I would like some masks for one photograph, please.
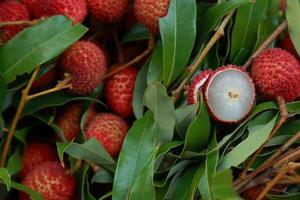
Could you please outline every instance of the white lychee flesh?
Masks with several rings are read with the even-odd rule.
[[[244,118],[251,110],[255,100],[255,89],[253,83],[251,79],[246,72],[244,72],[239,69],[232,68],[228,68],[217,72],[213,75],[207,85],[205,92],[206,102],[214,118],[222,122],[231,123],[237,122]]]

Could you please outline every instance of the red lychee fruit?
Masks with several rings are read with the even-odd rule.
[[[46,200],[69,200],[73,199],[75,193],[76,181],[74,177],[70,175],[68,171],[62,167],[60,163],[55,161],[53,162],[47,162],[40,165],[35,168],[30,172],[26,176],[22,182],[26,186],[35,191],[41,194],[42,197]],[[21,200],[30,200],[30,198],[26,193],[21,193]]]
[[[83,109],[82,103],[76,102],[67,105],[59,114],[57,118],[57,123],[63,132],[64,136],[67,141],[70,141],[76,137],[77,137],[81,130],[80,127],[80,117],[82,113],[82,109]],[[96,115],[96,111],[92,105],[87,111],[87,115],[85,121],[85,128],[91,122]]]
[[[256,199],[259,195],[264,189],[265,186],[263,185],[258,185],[256,186],[255,186],[251,188],[248,189],[241,194],[242,197],[246,200],[256,200]],[[269,198],[265,197],[261,200],[266,200]]]
[[[90,42],[86,41],[79,41],[74,44],[62,55],[61,60],[62,71],[67,72],[70,77],[70,82],[72,85],[71,92],[75,94],[83,95],[87,95],[91,93],[102,81],[107,68],[106,59],[103,50],[94,44]]]
[[[129,7],[129,3],[128,0],[87,0],[88,9],[95,18],[103,22],[108,23],[113,23],[119,21],[126,13]]]
[[[118,155],[119,153],[125,137],[129,128],[125,120],[124,120],[120,117],[116,115],[108,113],[99,113],[94,119],[88,126],[86,131],[86,135],[87,139],[89,139],[93,137],[99,141],[108,152],[110,155],[114,157]]]
[[[52,146],[50,144],[39,142],[35,142],[27,144],[25,151],[23,152],[22,159],[22,169],[20,173],[21,178],[26,176],[29,172],[42,163],[49,161],[54,161],[58,160],[57,153],[56,149]]]
[[[25,20],[30,20],[28,11],[25,6],[24,6],[20,3],[17,1],[12,0],[8,1],[0,2],[0,22],[16,21]],[[23,25],[8,25],[1,28],[0,29],[0,43],[4,43],[11,39],[13,37],[19,32],[21,31],[26,27]]]
[[[204,99],[211,117],[217,121],[222,123],[226,123],[230,124],[239,122],[249,115],[252,109],[255,104],[255,87],[251,78],[242,68],[234,65],[229,65],[220,67],[213,73],[209,77],[205,84],[203,91],[204,95]]]
[[[166,16],[168,11],[170,0],[136,0],[134,6],[135,14],[139,22],[143,24],[147,28],[148,28],[151,33],[158,34],[159,32],[159,23],[158,25],[159,18]]]
[[[188,100],[187,98],[188,104],[194,104],[198,102],[199,92],[201,92],[203,87],[208,79],[209,77],[213,72],[213,71],[209,69],[204,71],[203,71],[198,74],[193,80],[189,88],[188,93]]]
[[[43,75],[38,79],[33,82],[32,87],[33,88],[38,89],[46,87],[50,85],[55,82],[55,81],[57,78],[57,70],[55,67],[51,69]]]
[[[280,42],[279,47],[287,51],[296,57],[298,57],[298,54],[291,39],[290,34],[287,32],[286,32],[283,40]]]
[[[136,79],[138,71],[136,68],[132,67],[127,67],[113,76],[108,79],[105,83],[105,89],[104,87],[106,101],[107,105],[115,112],[121,116],[125,118],[129,118],[133,115],[132,102],[133,95],[135,84]]]
[[[279,96],[283,97],[287,101],[292,101],[299,97],[300,93],[300,67],[297,59],[293,55],[286,51],[279,48],[272,48],[264,51],[256,58],[252,65],[251,73],[256,87],[258,91],[265,99],[270,100],[275,100]]]
[[[78,23],[83,22],[87,14],[87,11],[86,4],[85,0],[22,0],[22,2],[28,8],[30,13],[33,17],[38,18],[46,16],[63,15],[64,15],[70,18],[74,23]]]

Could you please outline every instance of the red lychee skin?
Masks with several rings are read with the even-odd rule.
[[[295,100],[300,94],[300,68],[299,64],[297,60],[293,55],[286,51],[278,48],[272,48],[264,51],[257,57],[252,65],[251,73],[255,84],[258,91],[266,100],[276,100],[276,97],[279,96],[283,97],[287,102]]]
[[[22,159],[22,169],[20,173],[20,175],[22,178],[26,175],[32,170],[40,164],[49,161],[57,161],[58,159],[56,149],[52,146],[46,143],[38,142],[35,142],[27,144],[25,151],[23,152]]]
[[[57,74],[57,70],[55,67],[53,68],[47,72],[42,76],[38,79],[33,82],[32,87],[32,88],[37,89],[44,88],[50,85],[55,82],[55,81],[57,78],[58,72]]]
[[[202,90],[204,94],[204,98],[208,111],[210,114],[210,115],[214,120],[223,124],[234,124],[239,122],[245,119],[251,112],[251,111],[255,105],[256,99],[255,100],[256,96],[255,86],[252,79],[248,73],[246,72],[244,68],[231,64],[228,65],[219,67],[212,73],[211,74],[205,84]],[[240,71],[246,75],[252,83],[252,87],[254,92],[253,94],[252,103],[249,107],[248,111],[246,112],[247,114],[241,119],[237,121],[224,121],[216,116],[214,114],[208,102],[209,101],[208,96],[208,89],[211,82],[216,75],[221,72],[224,71],[229,70],[227,69],[232,69]]]
[[[18,2],[13,0],[10,1],[6,0],[8,1],[0,2],[0,22],[15,21],[25,20],[29,20],[30,19],[28,11],[25,6]],[[21,31],[26,27],[23,25],[8,25],[10,26],[5,26],[1,28],[0,29],[0,43],[4,43],[6,42],[16,35],[16,34]]]
[[[60,112],[57,118],[57,122],[58,126],[62,129],[64,136],[67,141],[71,141],[72,140],[78,136],[81,130],[80,127],[80,117],[82,113],[82,108],[83,108],[82,104],[78,102],[75,102],[68,105],[64,108],[62,112]],[[91,122],[96,115],[96,112],[93,107],[90,107],[87,112],[88,112],[86,117],[85,124],[85,128]]]
[[[72,200],[75,193],[76,181],[74,177],[68,174],[67,170],[63,168],[59,162],[47,162],[40,165],[35,168],[30,172],[26,176],[22,182],[22,184],[39,193],[40,193],[45,200]],[[21,193],[21,200],[30,200],[30,197],[24,193]]]
[[[22,0],[22,3],[28,8],[30,13],[33,17],[38,18],[48,16],[60,15],[64,15],[68,17],[75,23],[82,23],[87,15],[87,9],[85,0]]]
[[[292,41],[289,33],[287,32],[286,31],[284,39],[280,42],[279,47],[287,51],[296,57],[298,57],[297,51],[296,50]]]
[[[118,73],[108,79],[105,83],[105,89],[104,87],[106,101],[107,105],[116,113],[121,116],[125,118],[129,118],[129,117],[133,116],[132,100],[135,84],[136,79],[138,71],[136,68],[132,67],[127,67]]]
[[[116,115],[108,113],[99,113],[94,119],[88,126],[86,131],[86,135],[87,139],[89,139],[93,137],[99,141],[108,152],[110,155],[114,157],[118,155],[119,153],[125,137],[129,128],[125,120],[124,120],[120,117]]]
[[[159,34],[159,23],[158,25],[159,18],[166,16],[168,11],[170,0],[136,0],[134,6],[135,14],[139,22],[145,25],[149,30],[151,32],[155,34]]]
[[[263,185],[258,185],[256,186],[255,186],[251,188],[248,189],[241,194],[242,197],[246,200],[256,200],[256,199],[259,195],[264,189],[265,186]],[[266,200],[269,198],[265,197],[261,200]]]
[[[106,59],[103,50],[92,43],[87,41],[79,41],[74,44],[62,55],[61,60],[62,71],[67,72],[70,76],[70,83],[72,84],[72,88],[70,90],[72,93],[80,95],[87,95],[91,93],[102,81],[107,68]]]
[[[129,7],[129,3],[128,0],[87,0],[87,2],[88,8],[92,15],[99,20],[106,23],[114,23],[120,20],[126,13]]]
[[[208,79],[213,72],[213,71],[209,69],[204,71],[203,71],[198,74],[193,80],[193,81],[190,86],[188,92],[188,99],[187,97],[188,104],[196,104],[198,101],[198,93],[199,91],[202,92],[202,88],[205,84]]]

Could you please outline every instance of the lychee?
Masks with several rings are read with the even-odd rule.
[[[70,77],[70,82],[72,85],[71,92],[75,94],[83,95],[87,95],[91,93],[102,81],[107,68],[106,59],[103,50],[94,44],[90,42],[86,41],[79,41],[74,44],[62,55],[61,59],[61,63],[62,71],[66,72]]]
[[[78,102],[74,102],[69,104],[65,107],[63,109],[58,115],[57,119],[57,123],[63,132],[64,136],[67,141],[70,141],[76,137],[77,137],[81,130],[80,129],[80,117],[82,113],[83,106],[82,103]],[[96,112],[93,106],[92,105],[87,111],[87,115],[85,121],[85,128],[91,121],[96,116]]]
[[[248,189],[241,194],[242,197],[246,200],[256,200],[259,195],[264,189],[265,186],[263,185],[259,185],[255,186],[251,188]],[[261,200],[267,200],[267,198],[265,197]]]
[[[169,7],[170,0],[136,0],[134,6],[135,14],[139,22],[143,24],[147,28],[148,28],[151,33],[158,34],[159,32],[159,23],[158,25],[159,18],[166,16],[168,11]]]
[[[74,177],[70,175],[67,170],[63,168],[59,162],[46,162],[38,166],[28,173],[22,182],[26,186],[35,191],[41,194],[42,197],[46,200],[69,200],[73,199],[75,193],[76,181]],[[21,200],[30,200],[30,198],[26,193],[21,193]]]
[[[226,65],[218,68],[215,72],[211,74],[206,82],[203,90],[205,102],[207,106],[209,112],[213,119],[219,122],[224,123],[236,123],[242,120],[249,114],[253,107],[255,103],[255,88],[251,78],[242,68],[234,65]]]
[[[133,95],[135,84],[136,79],[138,71],[136,68],[132,67],[127,67],[113,76],[108,79],[105,83],[105,89],[104,89],[106,101],[107,105],[115,112],[121,116],[125,118],[131,117],[133,115],[132,102]]]
[[[282,41],[279,43],[279,47],[287,51],[296,57],[298,57],[298,54],[292,41],[289,33],[287,32],[286,32],[284,37]]]
[[[86,4],[85,0],[22,0],[22,1],[26,6],[29,10],[30,14],[34,17],[38,18],[46,16],[63,15],[64,15],[70,18],[74,23],[78,23],[83,22],[87,14],[87,11]]]
[[[38,89],[46,87],[50,85],[55,82],[55,81],[57,77],[57,70],[55,67],[51,69],[39,78],[33,82],[32,87],[33,88]]]
[[[128,0],[87,0],[87,2],[88,8],[92,15],[99,20],[106,23],[113,23],[119,21],[126,13],[129,7],[129,3]]]
[[[37,166],[42,163],[49,161],[54,161],[58,160],[57,153],[56,149],[52,146],[50,144],[39,142],[35,142],[27,144],[25,150],[22,155],[22,169],[19,176],[24,177],[26,175]]]
[[[125,120],[124,120],[120,117],[116,115],[108,113],[99,113],[94,119],[88,126],[86,131],[86,135],[87,139],[88,139],[93,137],[99,141],[108,152],[110,155],[114,157],[118,155],[119,153],[125,137],[129,128]]]
[[[25,6],[24,6],[20,3],[17,1],[13,0],[7,1],[9,0],[2,2],[0,2],[0,22],[17,21],[24,20],[28,20],[30,19],[28,11]],[[0,29],[0,44],[6,42],[16,35],[16,34],[21,31],[26,27],[23,25],[8,25],[1,28]]]
[[[264,51],[256,58],[252,65],[251,73],[256,87],[258,91],[265,99],[270,100],[275,100],[279,96],[283,97],[287,101],[292,101],[299,97],[300,93],[300,67],[297,59],[293,55],[286,51],[278,48],[272,48]]]

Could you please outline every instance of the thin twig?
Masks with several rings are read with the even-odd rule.
[[[18,121],[27,101],[26,97],[27,97],[31,88],[32,84],[34,81],[40,69],[40,67],[37,67],[33,73],[26,87],[22,92],[22,96],[19,104],[15,115],[13,119],[12,123],[7,136],[1,158],[0,166],[3,167],[5,164],[11,142],[16,128],[18,123]]]
[[[178,98],[179,98],[180,94],[184,88],[190,78],[200,66],[201,62],[205,59],[206,56],[219,39],[225,35],[224,29],[229,22],[234,12],[232,12],[226,16],[221,23],[219,27],[213,36],[207,44],[197,59],[194,64],[190,65],[188,68],[188,73],[181,83],[180,84],[176,89],[172,91],[172,97],[175,102]]]
[[[37,19],[30,21],[26,20],[14,21],[0,22],[0,28],[4,26],[15,25],[24,25],[31,26],[36,24],[45,19],[46,18],[39,18],[41,19]]]
[[[152,35],[150,35],[150,39],[149,40],[147,49],[141,54],[133,59],[127,63],[123,65],[120,65],[111,69],[104,77],[105,79],[110,77],[114,75],[120,71],[121,71],[126,68],[130,66],[131,66],[139,61],[148,55],[152,52],[155,46],[155,37]]]
[[[280,115],[280,119],[279,121],[272,130],[268,138],[255,153],[252,157],[243,171],[240,176],[241,180],[242,179],[247,175],[248,170],[266,145],[267,144],[268,144],[271,139],[277,132],[285,122],[288,116],[288,113],[286,107],[285,102],[283,98],[284,97],[277,97],[277,104],[279,105]]]
[[[247,61],[243,66],[244,69],[247,69],[255,58],[265,49],[287,28],[288,24],[286,19],[285,21],[282,22],[277,28],[265,41],[256,51]]]

